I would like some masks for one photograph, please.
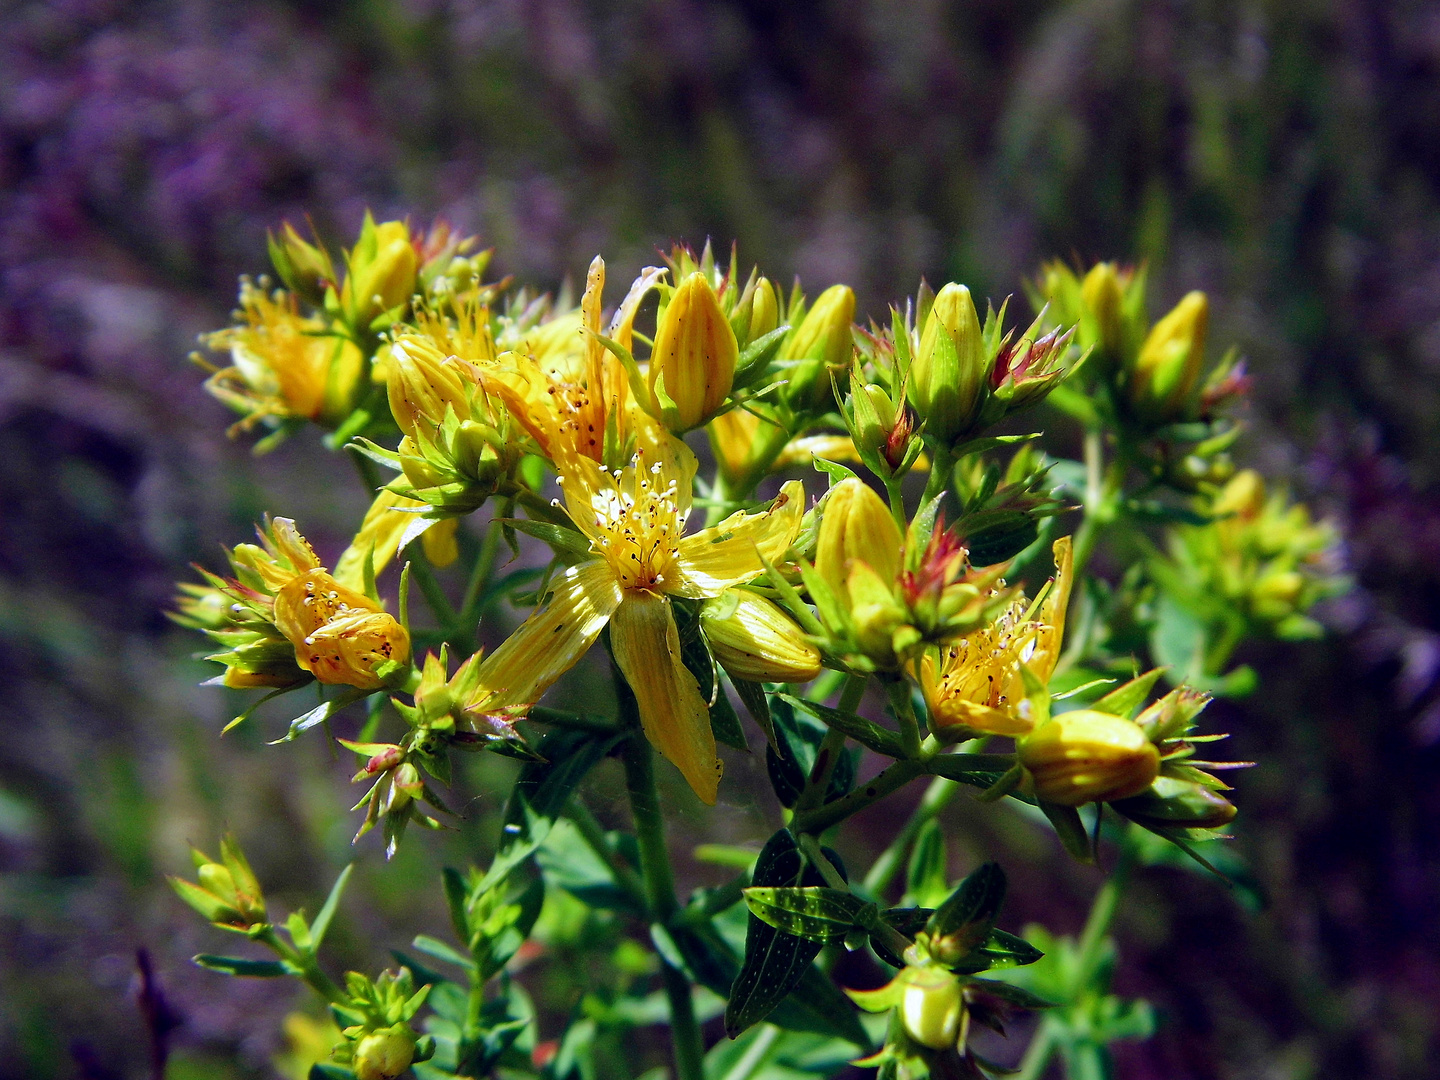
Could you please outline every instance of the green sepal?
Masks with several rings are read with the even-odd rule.
[[[926,926],[932,937],[944,937],[954,942],[961,955],[968,953],[988,937],[1006,893],[1006,878],[998,863],[990,862],[982,865],[965,878],[953,893],[937,908]]]

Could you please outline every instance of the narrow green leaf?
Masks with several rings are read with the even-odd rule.
[[[762,684],[745,680],[733,680],[733,684],[742,702],[752,717],[765,734],[768,743],[772,748],[777,745],[776,733],[765,690]]]
[[[421,934],[414,938],[412,944],[415,949],[435,959],[461,967],[468,971],[477,971],[477,965],[473,959],[461,953],[448,944],[433,937]]]
[[[1164,668],[1156,668],[1127,682],[1105,695],[1089,706],[1090,710],[1131,718],[1149,696],[1160,677],[1164,674]]]
[[[989,862],[982,865],[963,880],[959,886],[932,915],[928,923],[931,934],[952,939],[962,955],[977,946],[988,937],[1005,895],[1006,881],[1004,873],[997,863]]]
[[[1076,808],[1041,801],[1037,804],[1055,828],[1063,847],[1074,858],[1083,863],[1094,863],[1094,856],[1091,838],[1082,821]]]
[[[193,962],[204,968],[236,976],[263,978],[272,978],[298,974],[297,969],[281,961],[255,960],[206,954],[200,954],[193,957]]]
[[[1005,982],[994,980],[973,978],[968,985],[1018,1007],[1033,1010],[1041,1010],[1054,1007],[1055,1003],[1047,1000],[1029,991]]]
[[[775,696],[806,712],[865,746],[877,752],[897,759],[905,756],[902,742],[898,734],[855,714],[784,694]]]
[[[338,876],[311,928],[312,950],[318,951],[328,930],[353,869],[353,863],[347,865]]]
[[[907,895],[914,903],[924,907],[932,907],[943,901],[949,892],[948,855],[943,832],[938,822],[931,818],[921,829],[914,842],[907,868]]]
[[[983,788],[988,788],[995,784],[1011,770],[1016,761],[1013,754],[942,754],[932,759],[926,766],[928,772],[960,783]]]

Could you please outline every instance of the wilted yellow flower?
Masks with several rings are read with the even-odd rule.
[[[701,610],[702,626],[713,655],[734,678],[760,682],[808,682],[820,673],[820,654],[798,625],[773,602],[755,593],[736,589],[706,603]]]
[[[957,733],[978,732],[1016,736],[1031,732],[1035,721],[1026,703],[1022,666],[1027,666],[1042,684],[1048,683],[1060,654],[1069,596],[1073,585],[1071,539],[1066,536],[1053,544],[1056,574],[1035,603],[1019,598],[1006,607],[993,622],[942,649],[939,658],[929,653],[920,659],[917,675],[935,726],[938,732]]]
[[[231,433],[268,421],[311,420],[331,429],[349,416],[362,392],[363,355],[350,340],[329,333],[322,320],[301,316],[294,295],[278,290],[268,294],[263,285],[242,278],[237,325],[202,336],[203,343],[211,350],[230,353],[231,366],[217,371],[205,383],[208,392],[245,417]]]
[[[1054,804],[1077,807],[1087,803],[1120,800],[1147,790],[1160,772],[1160,754],[1140,725],[1124,717],[1091,710],[1078,710],[1058,715],[1017,741],[1017,752],[1037,798]]]
[[[731,391],[739,350],[736,336],[705,273],[697,272],[688,275],[677,287],[659,318],[649,365],[649,385],[657,415],[677,435],[702,425],[718,412]]]
[[[779,559],[795,539],[803,510],[803,489],[798,482],[788,483],[768,510],[753,514],[736,513],[714,527],[689,536],[682,535],[690,509],[695,460],[683,444],[662,433],[655,441],[640,444],[633,463],[614,474],[584,455],[569,456],[562,477],[567,509],[577,528],[590,540],[595,557],[563,572],[548,601],[485,661],[484,667],[505,685],[490,680],[491,691],[532,701],[583,656],[608,622],[613,656],[634,692],[647,738],[681,770],[700,799],[715,803],[720,769],[706,706],[693,676],[685,669],[669,597],[712,598],[765,572],[760,557]]]

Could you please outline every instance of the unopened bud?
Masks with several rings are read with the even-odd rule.
[[[392,1027],[376,1031],[363,1037],[356,1046],[353,1065],[357,1080],[393,1080],[405,1073],[412,1063],[415,1055],[415,1037],[405,1024],[397,1024]]]
[[[1123,290],[1114,263],[1102,262],[1096,264],[1086,275],[1081,284],[1081,295],[1086,314],[1081,323],[1085,346],[1095,345],[1111,356],[1117,353],[1121,345]]]
[[[705,274],[698,272],[690,274],[676,289],[660,319],[655,336],[649,371],[650,388],[659,400],[664,421],[678,434],[702,426],[720,409],[731,390],[739,353],[736,337]],[[668,397],[673,404],[673,415],[663,399]]]
[[[753,341],[773,331],[778,327],[780,311],[778,298],[773,284],[766,278],[761,277],[756,283],[751,302],[751,312],[748,330],[748,340]]]
[[[1257,516],[1264,507],[1266,496],[1266,487],[1263,477],[1255,470],[1244,469],[1230,479],[1217,495],[1212,505],[1212,513],[1218,517],[1234,515],[1243,520],[1250,520]]]
[[[908,397],[920,418],[925,422],[927,433],[943,443],[951,444],[966,433],[976,419],[989,373],[979,317],[968,288],[952,283],[945,286],[936,296],[922,332],[919,348],[909,372]]]
[[[1126,718],[1090,710],[1077,710],[1059,715],[1018,742],[1018,754],[1033,783],[1035,796],[1045,801],[1069,807],[1121,799],[1138,794],[1150,786],[1159,772],[1159,753],[1137,724]]]
[[[900,569],[902,537],[889,509],[876,493],[859,479],[851,477],[838,483],[825,498],[818,537],[815,564],[817,570],[838,598],[848,598],[849,562],[858,559],[868,564],[883,582],[893,582]]]
[[[964,1013],[963,993],[960,981],[954,974],[940,967],[906,968],[902,977],[906,983],[900,1005],[901,1018],[906,1034],[917,1043],[933,1051],[955,1047]]]
[[[806,638],[799,626],[774,603],[756,594],[735,590],[723,597],[706,603],[701,610],[704,632],[715,657],[734,678],[758,682],[808,682],[820,673],[820,653]],[[731,597],[739,597],[727,614]]]
[[[404,336],[394,343],[389,367],[388,394],[392,415],[403,432],[414,439],[417,422],[423,422],[431,433],[442,423],[448,407],[461,420],[468,419],[470,396],[474,388],[473,382],[466,378],[461,364],[446,359],[431,341],[415,336]]]
[[[1199,377],[1203,363],[1208,316],[1208,301],[1204,292],[1192,291],[1154,325],[1143,343],[1130,376],[1129,398],[1136,411],[1146,418],[1163,421],[1179,419]]]
[[[414,293],[418,268],[418,256],[404,222],[392,221],[375,226],[373,256],[362,263],[353,257],[344,291],[348,307],[358,328],[366,328],[377,315],[407,303]]]
[[[853,351],[853,323],[856,303],[853,291],[846,285],[833,285],[819,295],[785,346],[784,359],[809,362],[795,365],[792,376],[784,392],[788,400],[800,407],[824,412],[832,403],[831,374],[842,372],[849,366]]]
[[[322,302],[327,286],[333,283],[334,269],[328,254],[321,248],[305,241],[289,223],[285,221],[278,236],[267,233],[270,258],[278,274],[288,288],[309,302],[317,305]]]

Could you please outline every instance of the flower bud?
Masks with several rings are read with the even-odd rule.
[[[873,490],[856,477],[841,480],[827,495],[822,509],[815,562],[816,569],[842,603],[848,600],[849,562],[859,559],[869,565],[883,582],[893,582],[900,571],[902,537],[888,507]]]
[[[779,302],[774,285],[766,278],[760,277],[756,283],[751,302],[751,311],[747,341],[753,341],[775,330],[779,326],[780,312]]]
[[[787,400],[798,407],[824,412],[832,405],[831,372],[841,373],[849,366],[853,351],[852,325],[855,312],[855,295],[848,285],[833,285],[819,295],[784,347],[783,358],[793,361],[810,361],[794,365],[793,374],[784,392]]]
[[[1242,520],[1254,519],[1264,507],[1266,498],[1266,485],[1260,474],[1254,470],[1247,469],[1241,471],[1231,478],[1216,496],[1211,508],[1213,515],[1220,517],[1233,514]]]
[[[1089,710],[1079,710],[1061,714],[1018,742],[1019,760],[1028,772],[1038,798],[1055,804],[1078,807],[1087,803],[1110,801],[1136,795],[1150,786],[1159,772],[1159,753],[1139,726],[1126,718]]]
[[[1198,380],[1203,363],[1208,316],[1208,301],[1204,292],[1192,291],[1154,325],[1142,345],[1130,376],[1129,396],[1132,405],[1140,415],[1149,419],[1167,421],[1179,419]]]
[[[359,1041],[354,1052],[353,1067],[357,1080],[393,1080],[406,1072],[415,1057],[415,1036],[404,1023],[367,1034]]]
[[[406,336],[395,341],[389,366],[388,391],[390,407],[397,424],[406,435],[414,439],[417,421],[423,421],[430,433],[442,423],[448,407],[462,421],[470,416],[469,400],[474,384],[464,376],[460,363],[447,360],[430,341],[414,336]]]
[[[901,1019],[906,1033],[912,1040],[929,1049],[942,1050],[956,1046],[964,1011],[962,987],[959,979],[949,971],[934,966],[906,968],[902,978],[906,982],[900,1004]]]
[[[361,249],[372,245],[362,243],[352,255],[347,279],[344,286],[342,300],[358,330],[367,328],[376,316],[408,302],[414,293],[418,268],[418,256],[404,222],[392,221],[373,226],[372,248],[367,259],[361,256]]]
[[[1122,324],[1123,289],[1114,263],[1102,262],[1092,267],[1081,282],[1081,296],[1087,318],[1082,318],[1082,333],[1085,337],[1084,346],[1095,345],[1111,356],[1116,355],[1121,346]]]
[[[217,862],[202,852],[192,849],[192,860],[196,868],[197,884],[173,876],[169,880],[177,895],[205,918],[221,928],[242,931],[267,923],[266,910],[259,883],[234,838],[228,835],[221,842],[221,861]]]
[[[922,333],[919,348],[909,372],[908,392],[909,400],[925,423],[927,433],[944,444],[951,444],[966,433],[977,417],[989,371],[979,318],[968,288],[951,282],[936,295]]]
[[[677,434],[702,426],[720,409],[731,390],[739,352],[736,337],[705,274],[696,271],[679,284],[659,320],[650,361],[649,384],[660,405],[663,419]],[[663,401],[662,394],[674,404],[673,412]]]
[[[1231,822],[1238,813],[1237,808],[1219,793],[1195,781],[1163,776],[1156,779],[1149,789],[1135,796],[1116,802],[1115,808],[1132,820],[1146,826],[1178,828],[1217,828]]]
[[[725,596],[707,602],[701,609],[702,626],[714,656],[734,678],[758,682],[807,682],[820,674],[820,655],[797,624],[774,603],[756,594],[733,590]],[[728,614],[725,609],[731,606],[731,598],[737,598]]]
[[[287,287],[307,301],[318,306],[323,300],[326,288],[335,281],[335,272],[330,257],[324,249],[306,242],[289,223],[282,224],[279,237],[267,232],[269,253],[273,265]]]

